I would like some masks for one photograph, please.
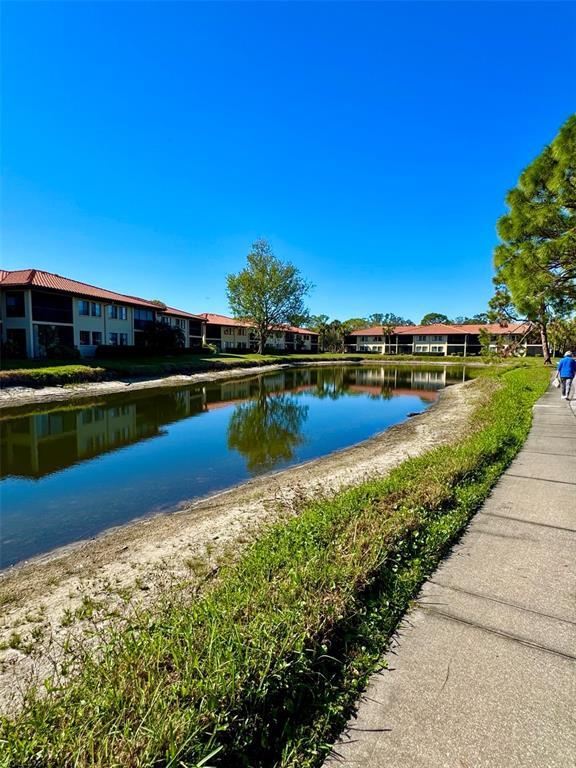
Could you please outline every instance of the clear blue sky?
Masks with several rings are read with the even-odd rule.
[[[515,184],[522,168],[549,142],[576,105],[576,5],[562,2],[247,3],[11,2],[3,4],[2,83],[3,140],[2,263],[8,269],[37,267],[120,291],[161,300],[188,310],[226,312],[225,274],[240,268],[254,238],[267,237],[280,257],[292,260],[316,286],[309,303],[311,311],[342,319],[388,310],[418,320],[429,310],[454,315],[483,311],[491,292],[491,252],[506,190]]]

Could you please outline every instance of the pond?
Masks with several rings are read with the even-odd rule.
[[[92,537],[104,530],[150,514],[177,510],[189,501],[232,486],[251,477],[304,462],[360,442],[415,413],[422,412],[435,401],[439,389],[467,378],[464,368],[435,366],[414,368],[366,365],[287,369],[239,379],[107,396],[87,404],[45,406],[4,414],[0,422],[1,451],[0,514],[0,567],[5,567],[72,542]]]

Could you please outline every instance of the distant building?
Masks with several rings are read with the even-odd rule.
[[[384,335],[382,326],[360,329],[352,332],[345,337],[346,352],[371,352],[390,355],[399,354],[422,354],[434,356],[465,355],[477,355],[481,352],[480,335],[481,329],[485,329],[494,340],[490,347],[494,350],[521,341],[520,351],[528,355],[538,355],[541,350],[540,345],[523,340],[530,328],[529,323],[511,323],[506,326],[495,324],[474,324],[458,325],[438,324],[423,326],[396,326],[389,335]]]
[[[220,351],[228,351],[247,352],[257,350],[258,344],[253,326],[249,323],[222,315],[210,313],[204,313],[200,316],[205,320],[205,342],[214,345]],[[289,326],[280,326],[272,331],[267,341],[266,346],[276,351],[297,352],[318,352],[318,334],[310,330]]]

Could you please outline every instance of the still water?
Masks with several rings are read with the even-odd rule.
[[[365,439],[405,419],[409,413],[422,412],[436,400],[438,390],[467,377],[462,367],[400,368],[381,366],[341,366],[287,370],[235,380],[109,396],[87,405],[44,406],[1,416],[0,567],[5,567],[68,543],[94,536],[104,530],[148,514],[177,509],[190,500],[224,489],[251,477],[319,457]]]

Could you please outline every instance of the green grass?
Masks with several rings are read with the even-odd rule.
[[[482,389],[483,404],[476,409],[469,436],[455,446],[438,448],[417,459],[408,460],[386,477],[306,506],[299,515],[268,529],[235,564],[226,567],[199,597],[189,597],[184,589],[134,618],[129,627],[109,634],[100,659],[88,653],[77,677],[42,700],[31,691],[22,714],[0,724],[0,765],[12,768],[63,766],[149,767],[216,766],[305,768],[320,767],[332,741],[344,724],[370,673],[376,669],[387,641],[423,580],[429,575],[523,443],[531,424],[531,407],[548,385],[549,371],[532,365],[484,373],[472,386]]]
[[[69,364],[64,361],[51,361],[50,365],[38,360],[1,360],[0,385],[4,387],[18,386],[39,387],[98,381],[120,377],[130,378],[164,376],[180,373],[186,374],[262,365],[320,361],[344,361],[355,362],[366,360],[376,364],[390,358],[360,353],[321,353],[317,354],[282,355],[234,354],[204,355],[188,355],[153,357],[123,360],[84,360],[80,363]],[[432,365],[449,362],[464,363],[482,363],[481,358],[439,357],[398,355],[390,359],[397,363],[426,362]]]
[[[30,387],[37,388],[60,385],[101,381],[106,378],[107,373],[104,368],[97,366],[89,366],[77,364],[68,364],[43,367],[0,370],[0,387]]]

